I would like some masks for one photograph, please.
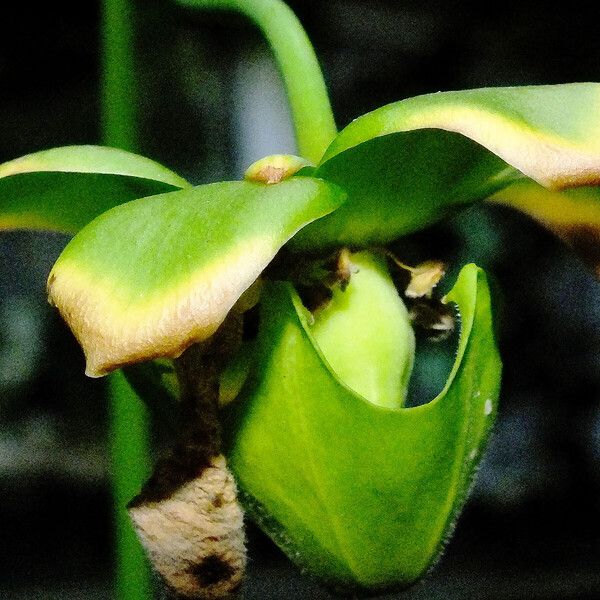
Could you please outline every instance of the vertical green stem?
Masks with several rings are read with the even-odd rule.
[[[313,48],[302,26],[290,8],[281,0],[176,0],[180,5],[193,8],[208,9],[222,9],[236,11],[245,15],[257,25],[264,35],[273,51],[285,85],[291,109],[299,152],[302,156],[315,163],[319,162],[326,149],[336,135],[337,131],[324,79]]]
[[[110,402],[110,442],[114,509],[117,571],[116,575],[115,596],[117,600],[147,600],[152,597],[152,581],[150,567],[130,520],[126,508],[128,502],[139,493],[143,483],[150,474],[149,456],[150,450],[148,441],[149,417],[142,402],[129,385],[120,370],[109,377]]]
[[[139,491],[150,470],[149,420],[143,404],[130,387],[121,372],[117,372],[109,378],[110,424],[110,443],[114,513],[116,564],[115,596],[117,600],[148,600],[152,595],[152,583],[150,567],[127,514],[126,505]],[[134,4],[132,0],[103,0],[103,30],[102,132],[104,144],[132,151],[137,150],[135,59]]]
[[[137,150],[137,121],[136,116],[137,98],[135,60],[134,0],[104,0],[102,30],[103,44],[102,119],[102,133],[104,144],[132,151]]]

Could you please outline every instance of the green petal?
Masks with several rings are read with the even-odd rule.
[[[405,400],[415,354],[415,337],[408,311],[395,286],[384,258],[365,251],[348,255],[348,261],[353,272],[348,283],[343,290],[339,285],[332,289],[332,299],[316,312],[310,326],[312,337],[330,366],[345,385],[374,404],[391,408],[402,406]]]
[[[388,242],[400,236],[428,226],[446,216],[450,210],[486,197],[521,178],[529,178],[548,188],[600,184],[600,84],[582,83],[565,85],[510,88],[493,88],[433,94],[413,98],[386,106],[360,117],[341,132],[329,148],[314,175],[338,184],[348,192],[349,199],[343,209],[304,230],[292,243],[295,249],[308,249],[339,244],[363,245]]]
[[[162,356],[177,357],[188,345],[211,336],[243,292],[253,283],[283,244],[303,226],[337,208],[345,197],[341,190],[318,179],[300,177],[271,186],[248,182],[230,182],[207,185],[135,200],[107,211],[83,229],[69,244],[57,261],[48,279],[50,300],[57,306],[82,346],[87,357],[87,373],[92,376],[102,375],[117,367]]]
[[[73,234],[101,213],[119,204],[133,199],[189,186],[185,180],[163,166],[147,158],[118,149],[96,146],[73,146],[50,149],[25,156],[0,165],[0,229],[11,229],[20,228],[53,230]]]
[[[412,408],[388,409],[374,406],[341,384],[320,355],[309,332],[306,312],[289,284],[274,284],[264,295],[258,370],[240,402],[233,403],[228,411],[229,459],[249,513],[295,562],[339,592],[378,591],[408,586],[425,573],[440,552],[464,502],[496,412],[501,366],[492,328],[489,291],[484,273],[472,264],[465,267],[447,300],[457,303],[461,316],[461,333],[456,361],[443,392],[428,404]]]

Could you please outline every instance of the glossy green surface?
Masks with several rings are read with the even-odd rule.
[[[273,185],[244,182],[217,183],[139,199],[107,211],[84,228],[72,239],[54,265],[48,280],[49,298],[65,318],[86,354],[86,373],[91,376],[102,376],[116,368],[155,358],[179,356],[187,347],[212,335],[239,298],[254,282],[287,240],[308,223],[336,209],[346,197],[340,189],[316,178],[298,177]]]
[[[406,234],[425,228],[454,213],[457,208],[487,197],[519,176],[496,156],[462,135],[439,130],[424,129],[403,133],[399,133],[367,141],[332,158],[315,171],[313,175],[340,185],[348,194],[348,202],[338,215],[323,219],[302,232],[292,241],[291,248],[297,251],[346,245],[365,247],[374,244],[388,243]]]
[[[151,413],[152,417],[168,428],[175,430],[177,425],[177,409],[180,398],[180,387],[173,360],[169,359],[157,359],[151,361],[135,364],[120,370],[131,388],[144,402]]]
[[[134,200],[104,213],[81,231],[68,245],[55,264],[52,273],[74,270],[91,275],[111,292],[110,302],[124,303],[131,311],[147,302],[159,301],[180,285],[185,294],[186,286],[193,287],[196,277],[209,286],[211,277],[218,275],[221,267],[232,268],[232,280],[226,284],[237,290],[237,283],[253,275],[237,296],[254,280],[283,244],[304,225],[338,208],[345,196],[340,189],[318,179],[301,177],[272,186],[247,182],[227,182],[211,184]],[[90,288],[88,296],[93,297],[96,291]]]
[[[289,284],[274,284],[266,291],[256,371],[240,402],[234,402],[228,414],[229,458],[248,511],[293,561],[337,590],[375,592],[409,585],[422,575],[437,557],[463,503],[496,413],[501,367],[492,329],[489,292],[484,273],[472,264],[464,268],[448,299],[458,305],[462,318],[457,358],[446,385],[439,396],[424,406],[392,410],[375,406],[340,384],[315,347],[306,319],[308,315]]]
[[[424,95],[384,106],[353,121],[334,140],[314,174],[339,185],[348,192],[348,201],[340,211],[306,228],[293,241],[292,248],[302,250],[346,244],[362,246],[389,242],[401,236],[426,227],[444,218],[460,207],[485,198],[520,179],[527,179],[524,174],[547,186],[574,186],[600,182],[600,121],[594,118],[600,109],[600,85],[591,83],[511,88],[491,88]]]
[[[111,411],[109,430],[113,460],[112,486],[115,521],[113,526],[112,537],[115,549],[114,600],[150,600],[153,596],[151,567],[133,529],[132,523],[125,511],[125,506],[137,491],[131,487],[142,482],[147,475],[150,449],[151,427],[150,419],[146,418],[145,407],[136,398],[128,382],[123,380],[121,373],[117,373],[112,380],[121,382],[109,388],[109,404]],[[107,145],[134,151],[139,147],[139,135],[138,119],[139,109],[136,70],[136,43],[135,4],[129,0],[102,0],[102,73],[101,94],[102,142]],[[92,207],[101,199],[99,195],[88,200]],[[86,224],[82,221],[87,218],[84,212],[76,231]],[[167,191],[158,189],[141,195]],[[175,187],[186,187],[175,182]]]
[[[149,432],[151,426],[148,412],[142,401],[126,380],[122,372],[119,371],[110,375],[108,389],[110,397],[109,411],[110,427],[109,445],[111,486],[113,505],[113,528],[115,532],[115,566],[116,570],[115,597],[119,599],[136,600],[150,599],[152,595],[152,580],[148,560],[138,540],[126,509],[127,505],[140,491],[151,471],[151,448]]]
[[[118,149],[99,146],[68,146],[37,152],[0,165],[0,229],[40,229],[74,233],[103,212],[119,204],[144,196],[161,193],[190,186],[186,181],[165,167],[147,158]]]

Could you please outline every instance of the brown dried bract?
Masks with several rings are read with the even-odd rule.
[[[407,265],[399,260],[396,256],[391,253],[387,253],[396,265],[410,274],[410,281],[407,286],[404,293],[407,298],[421,298],[423,297],[430,298],[434,289],[445,274],[446,270],[446,265],[442,261],[436,260],[429,260],[421,263],[414,267]]]
[[[183,484],[167,497],[157,501],[147,500],[139,502],[130,508],[129,512],[141,542],[145,548],[154,567],[171,589],[183,598],[210,600],[234,599],[242,583],[246,561],[245,538],[243,526],[243,514],[236,497],[236,485],[222,455],[217,455],[195,478]]]
[[[308,161],[298,156],[277,154],[268,156],[261,159],[252,164],[245,172],[244,178],[248,181],[270,185],[278,183],[292,176],[302,168],[311,165]]]

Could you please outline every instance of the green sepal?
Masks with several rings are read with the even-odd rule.
[[[250,371],[255,345],[253,341],[243,341],[237,351],[231,359],[225,366],[219,375],[219,402],[220,406],[224,406],[236,399],[241,391]]]
[[[242,294],[257,278],[285,242],[306,224],[333,211],[343,202],[345,195],[339,188],[319,179],[299,177],[273,185],[244,182],[216,183],[135,200],[107,211],[79,232],[67,246],[53,267],[48,280],[49,298],[58,308],[84,349],[89,376],[100,376],[116,368],[159,357],[176,357],[190,345],[212,335]]]
[[[117,205],[137,198],[191,186],[185,180],[165,167],[147,158],[118,149],[98,146],[70,146],[50,149],[23,156],[0,165],[0,229],[38,229],[74,233],[103,212]]]
[[[225,410],[229,460],[248,512],[295,563],[333,589],[347,593],[375,593],[408,586],[422,576],[439,555],[463,505],[497,410],[501,365],[493,334],[489,290],[484,272],[470,264],[463,269],[447,300],[457,304],[461,317],[461,331],[456,360],[443,391],[428,404],[412,408],[386,409],[369,403],[340,383],[320,354],[310,334],[306,310],[289,284],[275,283],[264,291],[257,363],[241,398]]]
[[[439,221],[460,207],[485,198],[520,179],[534,180],[548,189],[600,184],[600,84],[583,83],[562,85],[480,89],[424,95],[384,106],[355,120],[336,137],[313,175],[338,184],[348,192],[348,201],[342,209],[303,230],[289,245],[299,251],[339,245],[363,246],[386,243]]]

